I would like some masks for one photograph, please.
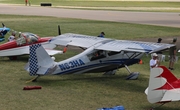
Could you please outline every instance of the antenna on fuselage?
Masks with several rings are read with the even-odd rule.
[[[61,35],[60,25],[58,25],[58,35]]]

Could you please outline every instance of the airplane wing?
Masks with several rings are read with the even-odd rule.
[[[102,39],[102,38],[92,36],[84,35],[77,34],[67,33],[68,34],[63,34],[59,36],[52,38],[49,42],[53,44],[65,46],[69,45],[73,46],[84,47],[82,48],[87,48],[97,43],[106,40],[104,39],[108,39],[106,38]]]
[[[1,50],[0,52],[0,56],[13,56],[24,55],[29,54],[29,46],[25,46],[21,47],[15,48],[5,50]],[[49,55],[62,54],[63,52],[59,50],[49,49],[45,48],[47,49],[45,49],[46,51]]]
[[[153,53],[155,52],[164,50],[169,48],[175,45],[167,44],[158,43],[148,42],[133,41],[123,40],[113,40],[115,41],[111,41],[104,44],[96,48],[97,49],[102,50],[117,51],[117,52],[122,50],[125,51],[139,52],[148,53]]]
[[[83,48],[87,48],[93,46],[95,47],[93,48],[99,50],[115,51],[118,52],[122,50],[125,51],[144,52],[151,53],[164,50],[165,49],[169,48],[175,45],[169,44],[158,43],[148,42],[133,41],[125,40],[117,40],[106,38],[101,38],[93,36],[84,35],[78,34],[66,33],[68,34],[63,34],[54,38],[52,38],[49,42],[53,44],[65,46],[69,45],[74,46],[82,47]],[[96,46],[94,45],[98,44],[100,45]]]

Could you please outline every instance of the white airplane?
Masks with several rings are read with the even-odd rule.
[[[134,41],[122,40],[117,40],[105,38],[101,38],[93,36],[84,35],[68,33],[52,38],[49,42],[52,44],[64,46],[75,46],[83,49],[85,50],[81,53],[65,60],[59,62],[55,62],[46,52],[41,45],[38,44],[30,46],[30,55],[29,62],[26,66],[25,68],[29,73],[32,76],[36,75],[37,77],[33,80],[36,80],[39,76],[51,74],[55,75],[72,74],[90,73],[105,72],[105,74],[115,74],[116,70],[120,68],[125,67],[131,74],[126,78],[129,79],[137,79],[139,73],[131,73],[127,66],[135,64],[139,62],[144,53],[151,53],[169,48],[175,45],[170,44],[156,43]]]
[[[149,84],[148,88],[145,91],[147,98],[150,103],[159,103],[163,104],[159,106],[161,106],[166,103],[168,102],[175,101],[180,101],[180,79],[177,79],[167,68],[163,66],[159,66],[152,69],[150,73]]]

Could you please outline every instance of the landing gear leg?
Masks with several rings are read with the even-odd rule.
[[[127,70],[130,74],[132,73],[128,67],[127,65],[124,65]]]
[[[127,65],[124,65],[127,70],[130,74],[126,77],[126,80],[134,80],[138,78],[139,74],[139,72],[131,72]]]

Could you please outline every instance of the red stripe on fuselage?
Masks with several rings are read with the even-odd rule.
[[[17,45],[16,41],[10,41],[12,42],[8,42],[0,45],[0,50],[4,50],[14,48],[18,47],[17,46]]]
[[[27,44],[19,46],[17,45],[16,41],[10,41],[12,42],[8,42],[0,45],[0,50],[4,50],[9,49],[16,48],[24,46],[33,45],[31,44]],[[46,42],[52,38],[53,37],[43,37],[45,38],[40,38],[39,37],[38,42],[32,43],[34,44]]]

